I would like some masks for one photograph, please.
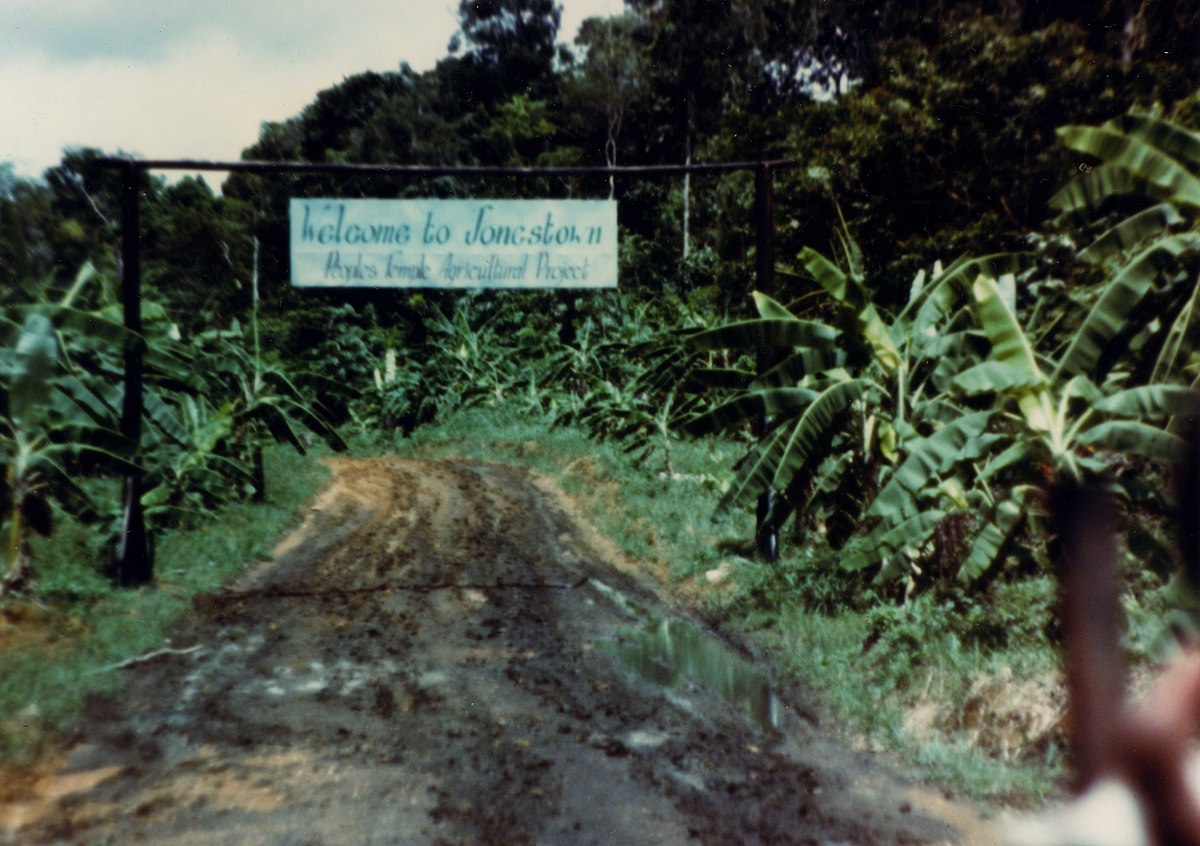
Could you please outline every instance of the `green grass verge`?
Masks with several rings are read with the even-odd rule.
[[[36,603],[9,604],[8,613],[21,615],[34,638],[23,639],[18,635],[0,654],[0,762],[30,761],[74,724],[88,694],[114,691],[122,679],[111,667],[122,660],[165,645],[172,620],[189,607],[195,594],[211,591],[255,561],[267,558],[279,535],[297,521],[300,505],[316,491],[328,473],[313,457],[301,457],[289,449],[275,448],[266,453],[269,501],[265,503],[235,503],[214,514],[202,528],[164,533],[156,542],[156,588],[118,591],[102,576],[85,529],[65,522],[53,536],[34,545],[37,584]]]
[[[364,439],[351,447],[364,455],[387,451],[410,457],[455,457],[523,465],[554,478],[579,502],[592,524],[630,558],[646,562],[688,587],[710,619],[749,638],[779,673],[798,677],[819,692],[826,706],[858,743],[894,755],[933,783],[976,799],[1027,805],[1058,791],[1064,771],[1053,731],[1039,740],[1021,736],[1038,729],[1037,714],[1016,717],[1030,725],[980,725],[972,721],[1014,721],[1012,714],[973,713],[1040,678],[1053,679],[1058,660],[1043,630],[1049,619],[1053,585],[1045,576],[996,585],[986,595],[955,603],[923,594],[904,606],[873,596],[870,582],[839,570],[835,553],[785,540],[783,559],[774,567],[752,561],[752,515],[742,513],[716,525],[710,519],[738,451],[736,445],[716,441],[674,442],[671,452],[675,479],[667,480],[661,452],[637,461],[612,444],[597,444],[581,431],[503,408],[462,411],[405,439]],[[704,574],[720,567],[730,575],[718,585],[710,585]],[[1025,703],[1011,702],[1013,713],[1020,715]]]

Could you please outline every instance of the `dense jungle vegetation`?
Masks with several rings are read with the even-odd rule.
[[[679,178],[407,178],[231,174],[217,192],[201,178],[143,182],[143,339],[120,327],[119,174],[98,164],[99,150],[72,149],[38,181],[0,172],[0,368],[4,599],[74,607],[110,600],[105,573],[120,527],[120,474],[135,461],[147,475],[144,505],[163,557],[163,533],[219,523],[230,503],[271,497],[273,446],[406,450],[475,425],[532,427],[567,456],[593,451],[665,520],[627,547],[693,579],[727,566],[708,601],[714,618],[769,630],[783,662],[830,684],[857,660],[870,680],[841,703],[872,729],[884,703],[968,699],[981,672],[1012,684],[1050,670],[1057,634],[1040,499],[1054,478],[1102,476],[1120,492],[1126,513],[1130,651],[1151,657],[1168,630],[1190,627],[1188,579],[1180,577],[1171,476],[1200,376],[1200,88],[1200,5],[1186,0],[1081,3],[627,0],[624,15],[587,21],[574,44],[562,44],[553,0],[461,2],[461,31],[435,69],[360,73],[321,93],[295,118],[265,125],[245,160],[531,166],[794,160],[775,175],[776,291],[754,293],[753,175]],[[295,291],[287,282],[287,200],[292,197],[614,197],[619,201],[621,282],[618,292]],[[147,346],[145,417],[140,451],[120,437],[122,350],[134,342]],[[777,492],[765,523],[783,534],[781,561],[756,564],[746,518],[763,489]],[[1043,764],[1057,760],[1053,724],[984,751]],[[980,733],[960,707],[938,729]],[[755,350],[766,343],[780,352],[757,372]]]

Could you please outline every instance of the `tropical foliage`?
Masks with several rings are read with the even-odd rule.
[[[147,476],[146,506],[155,522],[193,519],[231,496],[262,496],[261,445],[276,440],[304,450],[314,435],[337,448],[345,431],[407,433],[455,408],[508,403],[661,457],[669,480],[673,432],[737,437],[748,449],[728,480],[720,515],[775,491],[762,526],[775,532],[791,517],[841,550],[843,568],[980,586],[1013,554],[1036,555],[1038,498],[1047,474],[1111,473],[1117,455],[1156,466],[1179,446],[1170,416],[1184,408],[1194,366],[1200,153],[1185,118],[1195,112],[1188,54],[1147,52],[1143,37],[1184,44],[1195,24],[1145,7],[1131,17],[1107,5],[1092,23],[1025,4],[961,3],[934,23],[922,4],[867,15],[843,2],[799,15],[788,0],[727,4],[700,17],[692,0],[630,4],[623,15],[586,22],[573,49],[558,43],[559,9],[542,0],[460,5],[461,31],[435,70],[361,74],[320,93],[297,117],[265,125],[247,158],[452,164],[600,164],[795,157],[804,161],[777,183],[777,248],[796,259],[774,296],[748,294],[752,184],[743,176],[672,181],[444,178],[406,181],[233,174],[217,195],[202,181],[143,178],[147,331],[140,340],[121,337],[115,296],[118,178],[88,150],[70,151],[42,184],[6,179],[0,201],[0,256],[10,280],[5,388],[21,412],[7,417],[10,537],[19,537],[48,491],[78,513],[82,497],[48,479],[83,478],[134,460]],[[619,295],[393,294],[369,290],[304,296],[286,286],[286,198],[329,192],[379,196],[613,196],[621,201],[623,290]],[[146,440],[140,453],[120,441],[119,351],[127,342],[147,345]],[[1172,102],[1185,123],[1129,106]],[[1102,36],[1115,21],[1125,28],[1119,50]],[[78,284],[62,267],[93,267]],[[809,245],[835,242],[832,259]],[[1063,186],[1064,165],[1083,174]]]
[[[25,587],[35,575],[28,549],[28,530],[49,535],[56,510],[96,528],[95,551],[104,562],[117,534],[117,503],[94,495],[106,477],[144,475],[147,483],[141,502],[156,529],[205,518],[224,501],[264,491],[258,458],[265,436],[304,450],[298,423],[340,448],[344,442],[319,411],[320,404],[297,388],[280,367],[247,350],[239,329],[201,333],[186,343],[160,304],[144,305],[145,335],[132,335],[116,318],[119,312],[104,274],[86,264],[60,300],[0,306],[0,325],[4,330],[0,359],[5,415],[0,432],[0,454],[6,470],[2,497],[6,527],[3,590]],[[147,351],[142,444],[134,444],[123,435],[123,350],[132,343]]]
[[[1177,415],[1195,412],[1195,390],[1179,380],[1195,378],[1189,356],[1199,282],[1194,198],[1198,134],[1149,116],[1126,115],[1100,127],[1067,127],[1060,133],[1065,143],[1102,161],[1054,197],[1063,222],[1109,211],[1105,229],[1076,259],[1099,270],[1097,283],[1079,291],[1040,335],[1026,332],[1018,301],[1026,301],[1036,315],[1047,303],[1038,292],[1064,290],[1063,268],[1039,266],[1033,255],[992,256],[918,274],[902,309],[888,317],[871,299],[858,246],[843,234],[843,268],[807,247],[797,259],[817,290],[797,302],[825,319],[806,321],[766,296],[755,294],[759,317],[696,334],[689,341],[699,348],[787,349],[783,362],[762,374],[743,372],[735,395],[686,423],[690,434],[704,434],[756,419],[763,433],[740,462],[717,515],[767,489],[779,495],[761,530],[774,532],[794,510],[838,547],[851,535],[840,564],[851,571],[878,564],[884,577],[906,576],[911,588],[923,562],[944,578],[949,566],[964,585],[995,577],[1030,518],[1037,516],[1049,480],[1090,476],[1118,480],[1130,460],[1167,468],[1183,454],[1185,443],[1173,430]],[[828,526],[830,516],[850,513],[852,525]]]

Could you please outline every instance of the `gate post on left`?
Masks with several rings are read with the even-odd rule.
[[[142,470],[136,466],[140,458],[141,421],[143,410],[143,350],[140,279],[140,167],[133,161],[122,162],[121,225],[121,277],[124,326],[128,331],[124,349],[124,390],[120,431],[131,447],[131,465],[124,478],[121,530],[113,560],[112,576],[120,586],[130,587],[148,584],[153,579],[153,565],[142,506],[143,483]]]

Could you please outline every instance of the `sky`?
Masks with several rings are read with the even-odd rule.
[[[0,3],[0,165],[9,162],[18,177],[37,177],[60,160],[64,147],[84,146],[154,158],[234,160],[257,139],[261,122],[282,120],[298,114],[318,92],[362,71],[388,72],[406,61],[416,70],[427,70],[447,54],[447,45],[457,29],[457,0],[152,0],[5,0]],[[563,10],[559,41],[570,43],[584,18],[622,12],[622,0],[560,0]]]

